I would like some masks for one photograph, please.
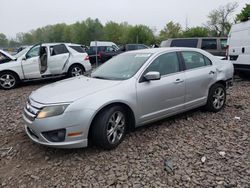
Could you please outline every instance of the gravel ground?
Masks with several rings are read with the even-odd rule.
[[[27,97],[32,91],[48,83],[37,83],[27,84],[14,90],[8,91],[0,90],[0,148],[14,147],[11,151],[0,150],[0,187],[84,187],[208,187],[250,187],[250,82],[236,80],[234,87],[230,90],[226,107],[220,113],[212,113],[196,110],[143,127],[129,134],[117,149],[110,151],[104,151],[93,146],[85,149],[64,150],[49,148],[32,143],[29,138],[25,135],[21,113]]]

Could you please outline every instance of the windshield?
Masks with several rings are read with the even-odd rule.
[[[22,50],[18,53],[13,56],[16,58],[16,59],[20,57],[26,53],[30,48],[31,47],[26,47],[26,48]]]
[[[91,74],[91,77],[102,79],[119,80],[125,80],[131,78],[142,66],[149,58],[152,55],[149,53],[125,53],[127,54],[122,54],[115,57],[111,59],[101,66],[95,71]]]

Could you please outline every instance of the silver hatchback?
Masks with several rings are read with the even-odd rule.
[[[49,146],[63,148],[71,148],[86,147],[90,139],[97,146],[107,149],[111,149],[120,144],[124,137],[126,132],[140,126],[195,108],[203,106],[210,111],[216,112],[220,110],[224,107],[226,100],[226,88],[231,85],[233,74],[233,67],[230,62],[220,60],[212,55],[202,50],[190,48],[160,48],[158,49],[150,49],[127,52],[113,58],[94,71],[90,77],[86,77],[82,76],[61,81],[43,87],[35,91],[29,96],[23,115],[26,124],[25,129],[30,139],[37,143]]]

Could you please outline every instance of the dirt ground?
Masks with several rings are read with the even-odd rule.
[[[22,111],[28,95],[34,90],[48,83],[47,82],[26,84],[16,89],[8,91],[0,90],[0,187],[18,187],[22,188],[41,187],[146,187],[250,187],[250,81],[243,81],[239,79],[234,82],[233,88],[228,91],[227,107],[218,113],[205,112],[199,109],[140,128],[133,132],[128,134],[123,142],[117,149],[110,151],[104,151],[93,146],[83,149],[66,150],[49,148],[35,144],[26,135],[23,128]],[[13,150],[3,150],[7,148]]]

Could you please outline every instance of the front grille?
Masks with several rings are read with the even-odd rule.
[[[34,121],[41,109],[41,108],[35,106],[31,100],[28,100],[24,109],[24,114],[27,119],[31,121]]]
[[[231,61],[236,61],[238,59],[238,55],[230,55],[229,58]]]

